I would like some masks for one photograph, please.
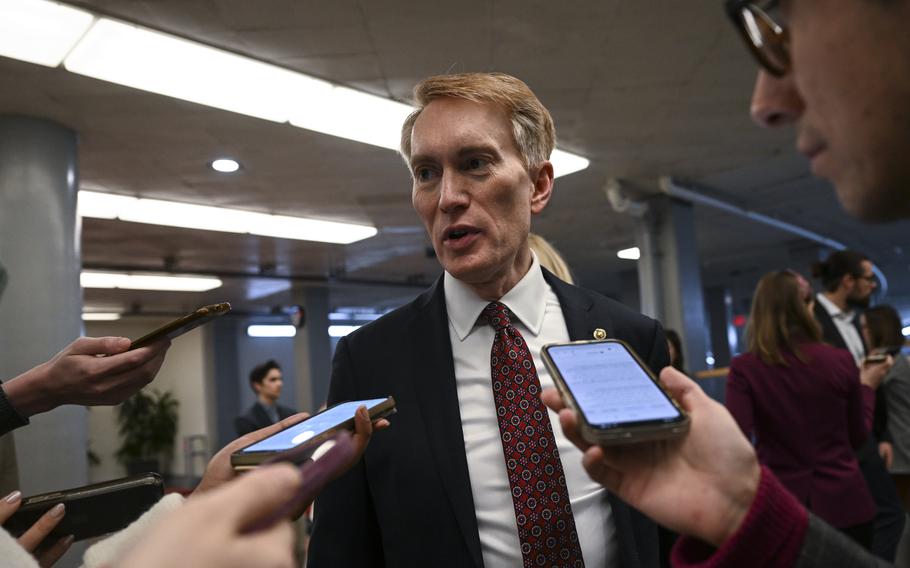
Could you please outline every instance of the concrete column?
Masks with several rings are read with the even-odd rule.
[[[76,215],[77,166],[77,138],[74,132],[47,120],[16,116],[0,116],[0,261],[7,271],[7,286],[0,303],[0,377],[10,378],[46,360],[81,334],[81,292],[79,282],[80,261],[79,246],[80,225]],[[31,425],[15,432],[21,491],[27,494],[81,485],[87,482],[87,413],[84,407],[65,406],[31,418]]]
[[[649,212],[639,220],[635,238],[642,254],[638,265],[642,312],[660,320],[665,327],[673,329],[680,333],[688,369],[693,372],[706,368],[705,358],[707,350],[708,326],[702,289],[699,258],[697,247],[693,205],[667,196],[656,196],[647,200]]]
[[[715,361],[715,367],[725,367],[729,365],[733,355],[738,352],[738,335],[733,324],[733,303],[732,292],[727,288],[719,286],[706,289],[706,295],[711,333],[711,347]]]
[[[294,344],[298,410],[316,411],[326,400],[331,376],[331,343],[328,335],[329,289],[324,287],[306,287],[296,292],[297,301],[305,308],[305,324],[297,333]]]

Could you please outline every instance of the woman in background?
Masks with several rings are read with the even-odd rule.
[[[812,315],[813,295],[808,282],[794,271],[780,271],[766,274],[759,282],[754,295],[747,333],[749,351],[732,361],[727,386],[726,405],[746,435],[754,440],[759,458],[808,509],[868,549],[872,542],[875,505],[859,468],[854,452],[864,441],[871,426],[874,403],[874,390],[885,374],[887,365],[879,364],[859,370],[849,352],[822,343],[820,328]]]
[[[559,252],[545,239],[539,235],[534,233],[529,233],[528,242],[530,249],[536,254],[541,265],[562,280],[570,284],[575,284],[573,277],[567,263]]]
[[[863,336],[872,354],[895,352],[893,366],[883,380],[884,398],[888,410],[884,439],[879,445],[880,452],[892,476],[905,510],[910,510],[910,361],[899,351],[905,342],[902,332],[902,322],[899,314],[892,306],[882,305],[867,310],[863,316]]]

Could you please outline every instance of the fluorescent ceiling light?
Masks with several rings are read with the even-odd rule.
[[[407,104],[344,87],[260,61],[159,32],[102,17],[89,30],[64,61],[65,67],[72,72],[122,85],[276,122],[289,122],[293,125],[326,134],[394,150],[398,150],[402,123],[414,108]],[[552,157],[557,178],[587,168],[590,162],[583,157],[556,149]]]
[[[583,170],[589,167],[590,161],[584,157],[557,149],[553,149],[550,160],[553,165],[554,171],[554,177],[560,177]]]
[[[139,89],[276,122],[287,122],[290,108],[305,103],[310,91],[325,89],[328,83],[269,64],[173,36],[102,17],[97,21],[64,61],[65,67],[72,72]]]
[[[334,86],[331,90],[320,92],[317,100],[293,106],[289,120],[292,125],[315,131],[397,151],[400,143],[401,126],[414,107],[385,98],[372,95],[344,87]]]
[[[372,321],[377,319],[383,315],[383,314],[372,312],[346,312],[341,311],[337,312],[330,312],[327,318],[331,321]]]
[[[240,169],[240,165],[236,160],[223,158],[214,160],[211,164],[212,169],[219,172],[226,173],[232,173],[237,171]]]
[[[57,67],[89,27],[95,18],[90,13],[57,3],[40,0],[0,0],[0,55],[51,67]]]
[[[82,321],[115,321],[121,319],[121,313],[116,313],[91,312],[87,313],[82,313]]]
[[[906,326],[902,328],[902,333],[906,338],[906,336],[910,336],[910,326]]]
[[[128,197],[90,191],[80,190],[78,196],[78,215],[85,217],[112,219],[158,225],[227,232],[341,244],[347,244],[374,236],[379,232],[371,226],[260,213],[224,208],[149,199]]]
[[[362,326],[356,325],[329,325],[328,332],[330,337],[338,338],[343,337],[356,330]]]
[[[621,259],[632,260],[640,260],[640,249],[637,247],[632,247],[630,248],[624,249],[617,252],[617,257]]]
[[[211,290],[219,287],[223,284],[220,279],[212,277],[117,273],[109,272],[83,271],[80,279],[82,288],[92,288],[170,291],[180,291],[199,292]]]
[[[261,325],[249,325],[247,328],[247,334],[249,337],[270,338],[276,338],[295,337],[297,329],[292,325]]]

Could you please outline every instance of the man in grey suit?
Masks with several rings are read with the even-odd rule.
[[[757,2],[726,0],[727,12],[761,66],[751,105],[752,118],[762,126],[795,125],[797,149],[809,159],[814,173],[833,182],[844,209],[860,219],[877,222],[910,217],[910,79],[910,0],[789,0]],[[680,445],[648,444],[620,453],[589,446],[577,436],[576,416],[564,407],[557,391],[546,391],[543,398],[552,409],[559,409],[562,428],[585,452],[583,462],[590,475],[656,521],[699,540],[683,539],[674,551],[680,560],[714,566],[797,566],[801,568],[887,565],[806,511],[777,484],[770,472],[760,470],[754,451],[722,407],[709,399],[695,383],[673,369],[664,369],[660,379],[692,416],[692,430]]]

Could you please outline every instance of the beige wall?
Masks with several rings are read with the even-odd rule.
[[[209,379],[210,370],[208,345],[206,334],[208,329],[204,326],[184,335],[174,341],[155,381],[145,388],[171,392],[179,402],[179,422],[174,451],[174,459],[168,471],[178,475],[185,475],[189,472],[184,463],[183,442],[185,435],[205,434],[209,439],[209,456],[213,437],[211,424],[215,421],[210,406],[214,396],[208,392],[212,383]],[[101,458],[101,465],[90,466],[90,480],[94,482],[125,476],[125,470],[115,459],[114,454],[119,444],[115,411],[114,407],[94,407],[89,410],[89,442],[91,450]],[[112,322],[86,322],[86,335],[95,337],[110,335],[137,338],[167,322],[169,318],[130,317]],[[208,457],[195,460],[196,473],[199,474],[207,461]]]

